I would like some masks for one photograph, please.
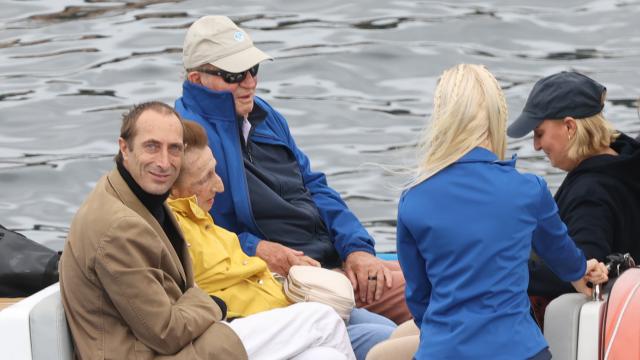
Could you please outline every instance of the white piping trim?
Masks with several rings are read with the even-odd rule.
[[[607,360],[613,343],[617,334],[618,330],[624,314],[631,300],[637,291],[640,286],[640,283],[637,283],[627,298],[623,307],[616,323],[613,333],[606,350],[605,356],[605,360]]]

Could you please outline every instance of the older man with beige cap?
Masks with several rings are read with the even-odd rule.
[[[186,72],[186,80],[183,85],[183,96],[176,101],[176,109],[184,118],[196,121],[206,129],[210,146],[218,161],[216,171],[223,180],[226,192],[218,195],[211,213],[217,224],[238,234],[244,251],[251,256],[255,255],[265,260],[271,270],[286,275],[290,267],[297,264],[316,265],[331,268],[342,268],[354,286],[359,305],[386,316],[399,323],[410,318],[404,299],[404,278],[396,262],[385,262],[375,256],[374,241],[337,192],[328,186],[325,175],[311,170],[309,158],[295,145],[285,118],[262,99],[255,96],[259,64],[272,58],[254,46],[250,36],[225,16],[205,16],[193,23],[187,32],[183,49],[183,61]]]

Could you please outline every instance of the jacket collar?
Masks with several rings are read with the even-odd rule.
[[[515,167],[517,159],[517,155],[515,153],[510,160],[498,160],[497,155],[485,148],[479,147],[475,147],[468,152],[459,159],[456,163],[469,163],[480,162],[493,163],[501,165]]]
[[[197,204],[197,200],[195,195],[187,198],[171,198],[168,200],[168,204],[174,212],[179,213],[184,216],[194,220],[198,220],[202,221],[210,219],[210,214],[206,212]]]
[[[194,112],[217,120],[235,122],[236,118],[235,105],[232,93],[227,91],[215,91],[189,81],[184,81],[183,86],[183,99],[188,109],[194,109]]]
[[[117,169],[115,167],[107,176],[107,181],[117,196],[122,202],[126,206],[142,217],[144,221],[152,227],[155,233],[159,234],[161,240],[169,252],[174,264],[180,264],[183,266],[177,266],[182,282],[188,286],[191,284],[193,277],[190,269],[191,265],[188,250],[184,241],[182,241],[183,246],[182,253],[183,251],[184,265],[180,260],[171,243],[163,229],[156,219],[142,203],[133,192],[130,188]],[[184,238],[179,226],[165,202],[165,209],[180,237]],[[189,273],[185,275],[185,268]]]
[[[228,121],[226,122],[236,121],[237,117],[232,93],[227,91],[215,91],[200,85],[187,81],[183,82],[183,100],[187,108],[198,114],[221,121]],[[262,107],[256,97],[254,97],[254,107],[248,117],[253,127],[256,126],[266,118],[268,114]]]

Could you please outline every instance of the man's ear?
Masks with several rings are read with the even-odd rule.
[[[129,148],[126,141],[121,136],[118,140],[118,141],[119,148],[121,155],[122,153],[123,161],[126,161],[128,158],[130,149]]]
[[[577,128],[576,118],[575,120],[573,117],[567,117],[563,118],[563,122],[567,129],[569,136],[572,137],[575,135]]]
[[[187,74],[187,78],[190,82],[201,85],[201,75],[199,72],[195,71],[192,71]]]

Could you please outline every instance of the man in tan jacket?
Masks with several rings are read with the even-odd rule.
[[[77,357],[83,359],[294,359],[337,359],[346,360],[354,358],[344,323],[330,306],[314,303],[302,303],[226,322],[226,305],[222,299],[208,295],[194,285],[191,261],[185,242],[174,217],[165,202],[180,170],[184,153],[182,121],[172,108],[160,102],[151,102],[136,106],[124,116],[115,169],[101,179],[78,211],[73,221],[60,264],[60,285],[63,304],[74,342]],[[296,321],[304,328],[289,326]]]
[[[175,221],[164,203],[169,190],[178,175],[183,156],[182,122],[172,108],[162,103],[154,102],[140,105],[124,116],[116,168],[101,179],[78,211],[72,223],[60,264],[60,285],[63,304],[74,342],[77,357],[84,359],[152,359],[169,354],[171,359],[246,359],[247,355],[239,338],[229,326],[221,323],[224,310],[207,294],[194,286],[190,258]]]

